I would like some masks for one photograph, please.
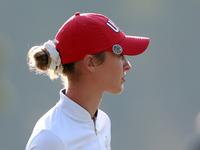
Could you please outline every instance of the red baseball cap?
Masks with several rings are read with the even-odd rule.
[[[90,13],[81,13],[81,15],[78,11],[75,15],[68,19],[59,30],[55,38],[56,47],[60,54],[62,64],[72,63],[80,60],[84,58],[88,54],[94,55],[94,54],[105,51],[109,51],[113,52],[117,54],[132,55],[136,55],[140,54],[145,51],[149,44],[149,38],[146,37],[130,36],[125,35],[110,19],[100,14]]]

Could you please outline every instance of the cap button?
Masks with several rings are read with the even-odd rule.
[[[80,12],[76,12],[75,15],[75,16],[79,16],[80,14]]]

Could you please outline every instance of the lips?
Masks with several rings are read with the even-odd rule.
[[[125,81],[126,81],[125,76],[126,78],[126,73],[124,76],[123,74],[122,80]]]

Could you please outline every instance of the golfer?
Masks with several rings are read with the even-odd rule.
[[[112,94],[118,94],[122,92],[124,87],[126,72],[131,69],[131,65],[124,55],[138,55],[145,51],[149,43],[149,38],[144,37],[130,36],[125,35],[110,19],[103,15],[91,13],[81,13],[77,12],[63,24],[56,35],[54,40],[50,40],[39,46],[35,46],[30,49],[28,53],[28,62],[30,69],[34,69],[38,73],[46,73],[52,80],[59,77],[63,80],[64,88],[60,90],[60,99],[57,104],[39,119],[34,128],[31,136],[26,146],[26,150],[111,150],[111,124],[109,118],[99,107],[104,92]]]

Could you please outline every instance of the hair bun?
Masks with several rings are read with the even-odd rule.
[[[63,67],[59,58],[60,57],[59,54],[57,55],[58,52],[56,51],[49,51],[49,45],[47,46],[46,47],[47,43],[46,45],[34,46],[29,50],[28,55],[28,63],[30,70],[34,70],[36,73],[37,74],[44,74],[49,76],[52,80],[58,77],[56,72],[63,74],[62,73]],[[48,47],[48,51],[47,49]]]

